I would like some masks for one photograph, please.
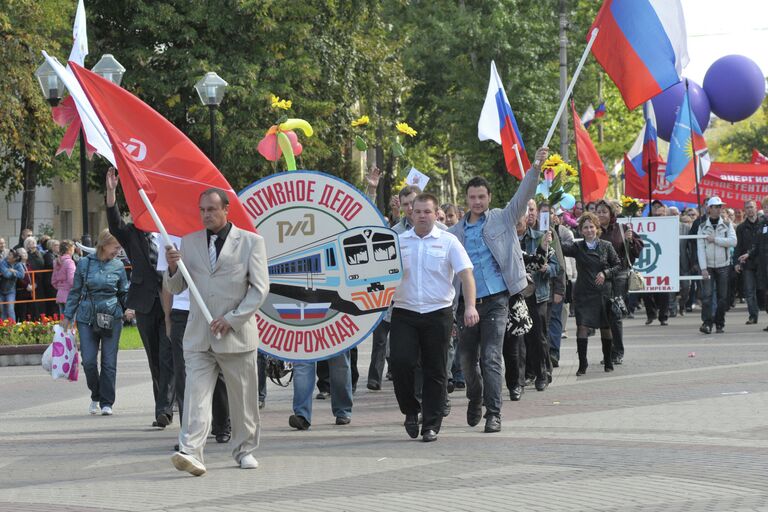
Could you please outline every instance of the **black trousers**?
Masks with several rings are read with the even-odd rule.
[[[388,338],[390,330],[390,323],[385,321],[381,321],[372,334],[372,345],[371,360],[368,373],[368,385],[381,385],[383,377],[387,347]]]
[[[390,345],[390,359],[395,393],[401,412],[406,415],[416,415],[421,410],[423,419],[422,434],[429,429],[439,433],[447,394],[447,360],[453,320],[453,309],[450,307],[423,314],[395,307],[392,315]],[[415,372],[420,362],[422,371],[422,397],[421,404],[415,390]]]
[[[612,359],[624,358],[623,329],[623,317],[615,315],[612,311],[609,314],[609,322],[612,335]],[[624,270],[613,276],[613,291],[615,297],[620,297],[625,300],[628,293],[628,271]],[[669,306],[666,310],[665,319],[668,314]]]
[[[166,413],[169,417],[173,417],[173,405],[175,397],[173,352],[170,341],[166,335],[165,328],[164,314],[159,297],[155,297],[153,305],[149,313],[136,313],[137,326],[148,360],[153,386],[153,392],[155,403],[155,417]]]
[[[183,347],[183,339],[189,314],[186,310],[172,309],[171,314],[171,335],[170,340],[173,355],[175,396],[178,407],[180,422],[183,417],[183,408],[186,374]],[[212,433],[218,434],[230,431],[228,397],[223,375],[219,373],[212,399]]]
[[[551,369],[551,364],[549,360],[548,323],[549,318],[548,311],[548,302],[537,303],[535,294],[527,298],[526,301],[533,323],[532,328],[524,335],[525,349],[523,356],[525,372],[524,373],[527,378],[532,378],[539,382],[546,381],[548,368]]]
[[[643,294],[643,301],[646,308],[647,318],[652,319],[658,318],[661,321],[665,321],[668,319],[669,307],[669,293],[665,292],[656,293]]]

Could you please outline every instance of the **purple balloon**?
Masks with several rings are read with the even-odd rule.
[[[753,60],[741,55],[728,55],[717,60],[709,68],[704,79],[704,88],[708,96],[712,111],[719,117],[730,122],[737,122],[748,118],[759,108],[765,97],[766,91],[765,77],[759,67]]]
[[[669,141],[672,133],[678,110],[682,104],[685,91],[685,79],[652,98],[652,102],[656,118],[658,136],[665,141]],[[708,97],[704,90],[692,80],[688,79],[689,98],[694,115],[702,131],[706,130],[710,116],[710,106]]]

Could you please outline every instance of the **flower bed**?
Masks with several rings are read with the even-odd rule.
[[[57,314],[52,317],[41,315],[40,320],[36,321],[29,321],[17,322],[7,319],[0,322],[0,346],[12,346],[50,344],[53,334],[53,326],[57,324],[59,320],[59,315]]]

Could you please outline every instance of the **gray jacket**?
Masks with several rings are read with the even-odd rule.
[[[517,222],[526,211],[528,201],[534,196],[540,173],[537,169],[530,168],[521,182],[518,189],[504,209],[496,208],[485,211],[486,219],[483,229],[483,238],[492,255],[499,266],[503,279],[511,296],[520,292],[527,286],[526,272],[516,228]],[[456,236],[463,245],[465,241],[464,222],[460,221],[451,227],[448,231]],[[460,297],[461,289],[460,279],[454,281],[456,292],[456,297]],[[468,219],[471,212],[467,212],[464,220]]]

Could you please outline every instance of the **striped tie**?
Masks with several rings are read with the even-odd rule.
[[[218,239],[217,235],[213,234],[215,235],[211,235],[209,245],[209,258],[211,266],[212,271],[215,267],[217,259],[217,253],[215,245],[216,240]]]

